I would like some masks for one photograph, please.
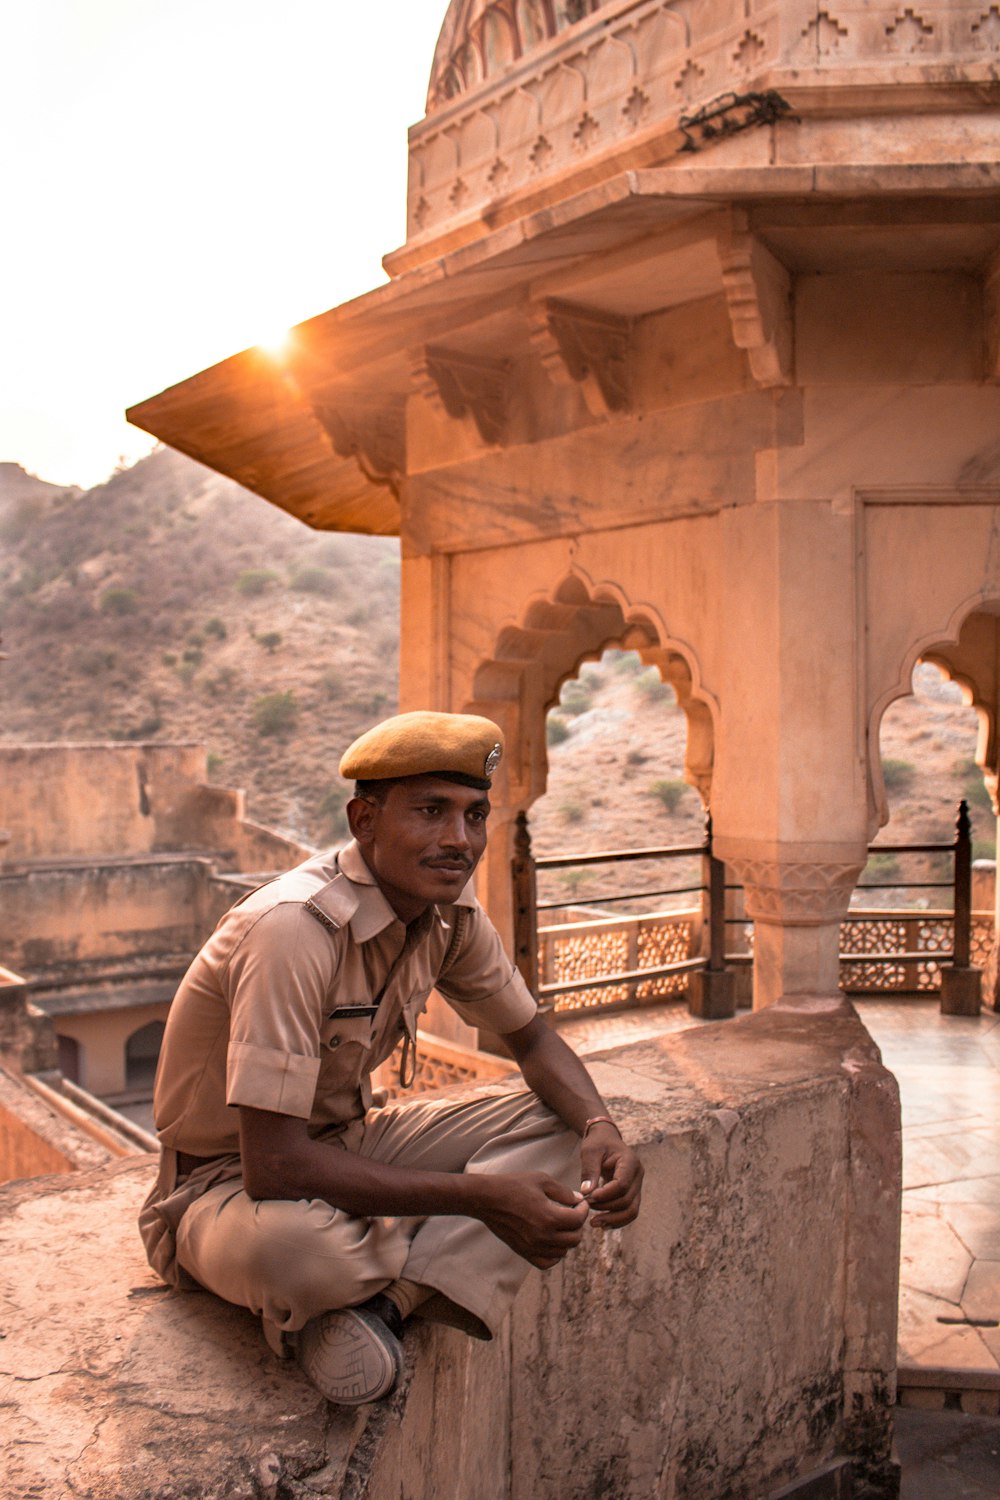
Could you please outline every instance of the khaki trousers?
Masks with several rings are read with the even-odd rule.
[[[477,1220],[454,1215],[422,1219],[356,1218],[319,1200],[251,1201],[238,1179],[217,1184],[187,1208],[176,1231],[177,1261],[199,1284],[228,1301],[245,1306],[288,1333],[324,1311],[360,1303],[401,1276],[441,1293],[425,1306],[425,1315],[454,1323],[483,1338],[495,1333],[531,1266]],[[572,1188],[579,1187],[579,1139],[531,1092],[458,1100],[436,1099],[393,1104],[371,1111],[338,1139],[362,1157],[387,1164],[443,1172],[521,1173],[541,1170]]]

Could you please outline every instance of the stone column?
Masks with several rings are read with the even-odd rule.
[[[754,961],[753,1004],[756,1011],[781,999],[834,993],[839,987],[840,925],[848,909],[851,894],[864,863],[864,853],[855,860],[818,860],[810,861],[743,859],[730,857],[729,864],[744,885],[747,916],[754,920]]]
[[[854,520],[827,503],[803,500],[748,508],[727,515],[726,616],[735,623],[718,670],[719,705],[711,799],[716,854],[745,888],[747,916],[755,923],[753,1001],[756,1010],[786,998],[836,994],[839,986],[840,924],[865,861],[869,821],[864,736],[856,676],[859,647]]]

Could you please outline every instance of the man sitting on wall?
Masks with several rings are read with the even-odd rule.
[[[344,849],[321,854],[248,895],[224,917],[187,972],[170,1010],[156,1083],[155,1115],[163,1152],[159,1178],[139,1220],[151,1265],[169,1284],[201,1286],[258,1314],[275,1352],[294,1352],[311,1381],[332,1401],[353,1405],[377,1399],[392,1390],[400,1369],[402,1324],[414,1311],[486,1339],[495,1333],[531,1265],[548,1270],[580,1243],[587,1221],[603,1229],[629,1224],[638,1212],[642,1171],[578,1058],[536,1013],[536,1004],[471,890],[470,880],[486,846],[490,782],[502,755],[502,732],[487,718],[412,712],[386,721],[356,740],[341,760],[340,773],[357,784],[347,812],[353,839]],[[482,1090],[461,1100],[430,1097],[374,1107],[369,1074],[401,1044],[400,1082],[414,1080],[418,1018],[434,986],[467,1023],[502,1035],[528,1086],[527,1091]]]

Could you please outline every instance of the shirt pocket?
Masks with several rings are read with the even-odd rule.
[[[360,1073],[372,1049],[376,1014],[376,1008],[364,1006],[351,1013],[350,1007],[341,1008],[325,1015],[321,1031],[322,1060],[327,1068],[332,1066],[338,1074],[354,1077]]]

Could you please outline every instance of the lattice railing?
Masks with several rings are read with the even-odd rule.
[[[560,924],[539,930],[539,966],[542,983],[566,983],[618,973],[658,967],[692,958],[700,950],[701,912],[690,911],[641,917],[598,919]],[[841,985],[847,991],[861,993],[936,993],[940,988],[941,966],[951,958],[954,923],[950,912],[926,911],[857,910],[841,926],[841,952],[851,956],[841,961]],[[554,999],[556,1014],[587,1012],[685,996],[690,974],[680,973],[651,980],[569,992]],[[992,952],[994,937],[993,913],[979,912],[972,919],[972,964],[985,971]],[[752,948],[752,927],[746,934]]]
[[[390,1100],[410,1095],[436,1092],[453,1085],[478,1083],[509,1074],[516,1065],[510,1060],[420,1031],[418,1036],[416,1076],[411,1088],[404,1090],[399,1083],[400,1048],[372,1074],[373,1086],[384,1090]]]
[[[661,968],[671,963],[687,960],[697,955],[701,932],[701,913],[692,911],[613,918],[560,924],[538,930],[540,982],[561,984],[609,975]],[[632,980],[602,988],[574,990],[554,1000],[556,1014],[587,1012],[633,1004],[637,1005],[684,995],[689,981],[689,973],[676,973],[645,981]]]
[[[936,993],[940,990],[942,965],[949,963],[953,945],[953,915],[948,911],[854,911],[841,925],[841,949],[842,957],[840,971],[841,987],[852,993]],[[993,948],[994,926],[992,913],[972,913],[972,962],[975,967],[985,969]],[[883,961],[874,962],[874,955],[881,955]],[[873,959],[866,962],[865,954],[873,954]]]

